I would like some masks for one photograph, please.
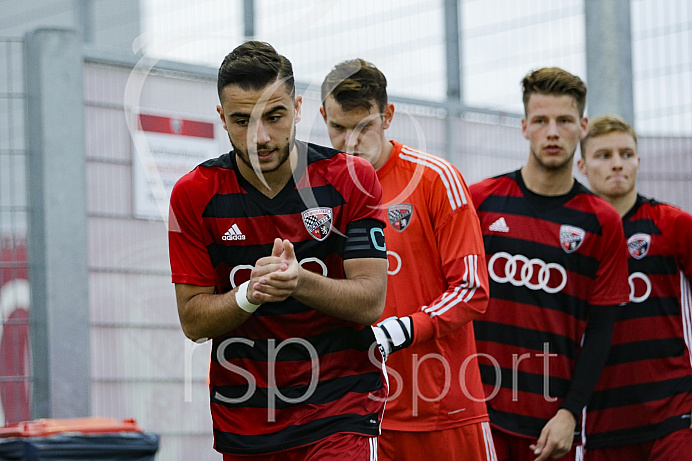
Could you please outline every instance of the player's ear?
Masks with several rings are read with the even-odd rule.
[[[579,158],[577,161],[577,165],[579,172],[583,175],[588,177],[585,163],[583,158]]]
[[[383,129],[388,129],[392,121],[394,113],[394,105],[391,103],[387,103],[384,109],[383,114]]]
[[[521,125],[522,135],[523,135],[525,139],[530,139],[528,138],[527,127],[527,122],[526,118],[522,118],[521,121]]]
[[[297,95],[295,98],[294,106],[295,110],[295,123],[297,123],[300,121],[301,117],[302,99],[302,95]]]
[[[217,112],[219,115],[223,125],[224,130],[228,131],[226,122],[225,117],[222,106],[219,104],[217,104]]]
[[[588,118],[583,116],[580,120],[580,140],[585,138],[588,133]]]

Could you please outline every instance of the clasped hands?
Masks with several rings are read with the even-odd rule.
[[[283,301],[293,294],[298,285],[300,271],[300,267],[296,257],[293,244],[289,241],[275,238],[271,255],[258,259],[251,273],[247,294],[248,300],[254,304]]]

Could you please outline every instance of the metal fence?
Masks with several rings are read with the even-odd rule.
[[[184,337],[178,322],[175,297],[168,263],[167,228],[162,216],[145,219],[137,219],[133,183],[139,159],[127,121],[141,113],[175,115],[190,119],[210,121],[214,114],[214,84],[208,76],[154,69],[133,72],[132,64],[107,63],[97,58],[91,58],[84,64],[85,89],[87,177],[88,191],[87,198],[89,246],[89,278],[92,348],[92,410],[95,414],[118,418],[135,418],[144,428],[162,435],[158,459],[216,459],[211,444],[211,428],[206,380],[210,344],[195,345]],[[126,96],[127,85],[136,96]]]
[[[31,374],[29,362],[29,283],[26,238],[28,216],[26,174],[25,119],[26,97],[24,85],[24,51],[23,40],[0,40],[0,421],[15,422],[30,418],[29,402]]]

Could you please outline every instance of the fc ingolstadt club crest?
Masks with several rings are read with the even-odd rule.
[[[408,226],[411,220],[413,211],[413,206],[410,204],[397,204],[388,206],[387,209],[388,220],[394,229],[401,232]]]
[[[319,241],[322,241],[328,237],[331,231],[332,225],[332,208],[312,208],[302,212],[302,217],[305,227],[312,237]]]
[[[647,234],[638,233],[633,235],[628,239],[627,243],[628,249],[632,257],[636,259],[640,259],[644,257],[648,253],[650,246],[651,236]]]
[[[577,250],[583,242],[585,237],[585,230],[577,227],[566,225],[562,225],[560,228],[560,242],[563,249],[566,253],[571,253]]]

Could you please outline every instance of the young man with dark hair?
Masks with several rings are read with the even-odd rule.
[[[525,116],[522,120],[522,133],[529,142],[529,154],[526,164],[519,170],[482,181],[469,187],[481,222],[490,279],[490,300],[486,314],[474,322],[481,369],[498,459],[502,461],[546,460],[550,457],[572,459],[580,456],[581,447],[572,448],[579,440],[580,416],[600,375],[610,342],[613,320],[619,306],[627,302],[628,292],[622,225],[616,211],[605,201],[584,188],[572,176],[573,159],[578,143],[587,133],[587,120],[583,114],[586,98],[586,86],[578,77],[558,68],[543,68],[530,73],[522,80]]]
[[[267,460],[372,460],[375,453],[387,388],[382,358],[370,324],[380,317],[384,306],[386,287],[386,261],[381,204],[382,193],[373,168],[366,162],[328,148],[295,140],[295,123],[299,120],[302,98],[295,95],[291,63],[266,43],[252,41],[239,46],[225,58],[219,72],[219,103],[217,110],[234,148],[231,152],[203,163],[179,180],[172,192],[169,231],[171,264],[181,325],[186,336],[195,341],[211,338],[210,396],[216,449],[224,454],[224,460],[256,459]]]
[[[387,364],[392,392],[387,404],[379,444],[379,459],[400,461],[430,459],[442,461],[483,461],[495,459],[477,361],[472,321],[485,311],[488,297],[488,284],[479,223],[462,175],[446,160],[386,138],[385,133],[393,118],[394,105],[388,102],[386,77],[374,65],[360,59],[339,63],[326,77],[322,85],[322,112],[332,144],[337,148],[372,163],[382,185],[388,220],[385,230],[388,249],[388,287],[384,316],[374,329],[389,356]]]
[[[627,241],[630,288],[630,302],[615,323],[611,348],[607,363],[586,411],[586,459],[590,461],[688,461],[692,459],[692,434],[690,418],[692,411],[692,368],[690,350],[692,343],[692,291],[689,286],[692,275],[692,215],[673,206],[644,197],[637,192],[636,181],[640,165],[635,130],[619,116],[606,115],[595,118],[590,124],[588,136],[581,143],[582,158],[578,160],[579,171],[587,177],[592,190],[610,202],[621,215]]]

